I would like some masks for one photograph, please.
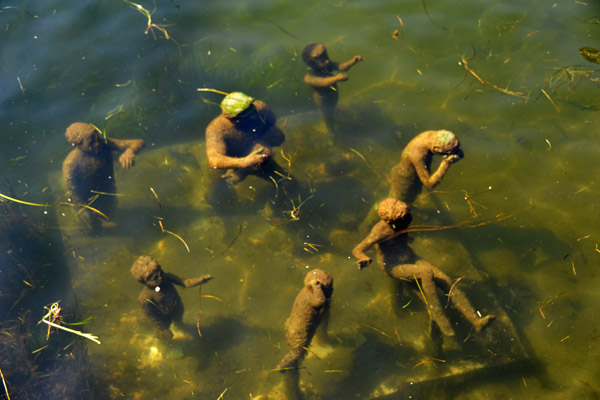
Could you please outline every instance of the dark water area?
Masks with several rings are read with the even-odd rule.
[[[600,65],[580,54],[581,47],[599,48],[600,8],[598,2],[578,1],[376,1],[352,0],[290,2],[285,0],[199,1],[156,0],[135,5],[125,1],[0,1],[0,7],[0,194],[0,219],[3,240],[0,270],[0,365],[7,388],[0,386],[0,398],[10,398],[191,399],[282,399],[294,375],[273,370],[286,353],[284,324],[308,270],[321,267],[335,278],[327,331],[316,336],[297,376],[306,399],[532,399],[599,398],[600,295],[597,167]],[[455,228],[411,233],[414,251],[456,280],[478,311],[498,316],[489,329],[474,335],[455,310],[447,309],[457,331],[456,346],[440,353],[429,333],[429,318],[418,295],[384,275],[375,265],[359,272],[350,251],[366,236],[359,226],[371,208],[389,192],[389,174],[404,147],[419,131],[449,129],[459,137],[465,154],[434,190],[426,189],[413,205],[413,224]],[[274,159],[292,175],[302,189],[292,195],[251,175],[234,189],[239,202],[209,205],[211,173],[207,163],[204,133],[209,122],[219,115],[222,95],[197,88],[244,92],[269,104],[287,141],[274,151]],[[56,205],[65,200],[60,168],[71,147],[63,134],[72,122],[94,123],[108,138],[145,140],[132,170],[115,163],[118,206],[113,225],[96,236],[84,230],[73,207]],[[156,258],[167,271],[189,278],[209,273],[215,278],[198,289],[180,289],[187,329],[167,345],[156,339],[136,300],[142,287],[128,273],[133,261],[143,253]],[[341,62],[360,54],[365,60],[352,68],[347,81],[339,83],[338,136],[329,134],[303,80],[306,68],[299,55],[312,42],[324,42],[332,59]],[[60,331],[47,336],[47,326],[38,323],[56,300],[61,302],[65,322],[91,321],[71,328],[98,336],[100,344]],[[263,207],[275,194],[284,201],[288,219],[269,221]]]

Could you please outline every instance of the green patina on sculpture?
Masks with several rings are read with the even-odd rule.
[[[241,92],[232,92],[227,95],[222,101],[220,106],[223,113],[226,117],[231,118],[236,117],[240,117],[249,112],[253,109],[252,104],[254,102],[255,98],[249,96]]]

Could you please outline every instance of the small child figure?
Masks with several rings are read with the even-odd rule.
[[[317,328],[321,320],[321,316],[325,313],[329,306],[329,301],[333,292],[333,279],[329,273],[320,269],[315,269],[308,272],[304,280],[305,287],[301,289],[294,302],[291,313],[285,324],[286,334],[286,342],[290,348],[290,351],[277,366],[277,368],[297,368],[304,357]]]
[[[337,89],[337,82],[346,81],[349,77],[345,74],[334,74],[334,71],[347,71],[356,64],[363,61],[362,56],[358,55],[346,62],[341,64],[330,60],[325,46],[321,43],[314,43],[307,46],[303,49],[302,56],[303,61],[307,64],[310,69],[304,78],[304,82],[311,86],[314,90],[313,98],[317,106],[323,115],[327,129],[332,133],[335,133],[334,118],[334,112],[338,101],[339,95]]]
[[[367,237],[353,249],[352,253],[359,261],[357,262],[359,270],[369,266],[373,260],[364,253],[373,246],[377,245],[377,256],[380,267],[389,275],[401,281],[412,282],[418,279],[429,307],[430,316],[445,336],[454,336],[455,333],[449,321],[443,312],[438,293],[438,288],[443,289],[447,294],[453,286],[452,280],[439,269],[428,262],[418,258],[408,244],[408,234],[399,232],[407,229],[412,219],[408,206],[403,202],[394,198],[388,198],[380,203],[378,213],[381,220],[375,224]],[[448,295],[452,303],[473,326],[478,333],[496,318],[492,315],[479,317],[464,294],[458,287],[454,286],[452,293]]]
[[[104,139],[100,137],[97,130],[91,124],[77,122],[70,125],[67,129],[65,135],[69,143],[75,147],[64,160],[62,168],[64,187],[68,201],[77,204],[87,204],[91,197],[99,195],[91,191],[115,194],[116,190],[112,151],[119,150],[124,151],[118,160],[125,169],[131,168],[135,163],[135,155],[144,147],[144,141],[137,139],[132,140]],[[100,195],[91,206],[110,216],[116,205],[116,197],[109,195]],[[91,231],[96,232],[101,228],[101,222],[99,214],[86,209],[79,214],[84,223]]]
[[[140,256],[133,264],[130,270],[131,275],[139,282],[145,285],[140,294],[138,300],[142,308],[144,313],[155,324],[155,336],[167,342],[174,336],[169,327],[173,321],[177,326],[183,327],[183,318],[184,309],[182,301],[173,284],[188,288],[197,286],[210,280],[214,277],[208,274],[202,276],[198,278],[188,279],[183,279],[176,275],[171,273],[164,272],[156,260],[149,256]]]

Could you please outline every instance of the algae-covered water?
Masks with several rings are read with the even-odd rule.
[[[88,391],[83,395],[101,399],[206,399],[281,398],[287,375],[273,370],[286,352],[283,326],[308,269],[321,267],[335,278],[327,334],[318,334],[298,375],[305,398],[584,399],[599,397],[600,292],[597,170],[600,66],[580,56],[581,46],[599,47],[600,8],[597,2],[562,0],[500,1],[336,1],[234,0],[129,2],[121,1],[6,1],[0,1],[0,170],[11,183],[13,198],[40,205],[62,202],[61,162],[71,149],[64,136],[65,128],[76,121],[93,123],[109,137],[147,141],[131,171],[115,165],[119,207],[113,226],[97,237],[83,230],[69,207],[31,207],[31,213],[62,235],[65,259],[71,264],[71,290],[43,301],[46,305],[61,299],[65,314],[94,318],[77,329],[96,334],[103,344],[87,343]],[[366,234],[358,228],[371,207],[387,193],[389,173],[409,139],[428,129],[451,129],[459,138],[466,157],[452,167],[435,191],[426,190],[413,206],[413,225],[462,226],[412,234],[415,251],[456,279],[479,311],[499,317],[486,332],[474,336],[456,314],[457,350],[435,352],[426,312],[418,298],[395,285],[375,266],[359,272],[350,251]],[[221,208],[208,205],[210,180],[204,145],[204,127],[219,114],[220,95],[197,88],[245,92],[270,104],[287,139],[274,156],[299,184],[300,192],[292,194],[251,176],[236,187],[236,204],[223,197]],[[210,273],[215,279],[197,289],[180,290],[189,331],[167,346],[156,339],[136,300],[142,287],[128,273],[133,260],[144,253],[157,259],[166,270],[188,278]],[[334,138],[327,131],[302,80],[306,69],[299,55],[305,45],[323,41],[333,61],[345,61],[358,54],[364,58],[339,85],[338,136]],[[289,219],[270,220],[262,207],[275,196],[287,206]],[[8,391],[19,392],[17,385],[2,363]],[[45,310],[21,310],[31,320],[41,319]],[[35,285],[21,281],[23,293],[35,294]]]

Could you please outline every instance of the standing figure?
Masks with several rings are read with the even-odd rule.
[[[110,216],[116,207],[116,197],[109,194],[116,194],[112,151],[124,151],[118,159],[122,166],[127,169],[132,167],[135,163],[135,155],[140,151],[144,144],[143,140],[133,140],[105,139],[101,138],[97,130],[90,124],[77,122],[70,125],[67,129],[65,135],[69,143],[75,147],[64,160],[62,168],[64,187],[68,201],[77,204],[88,204],[91,198],[97,196],[96,200],[91,203],[92,207]],[[101,226],[100,215],[85,208],[79,215],[87,227],[94,232],[98,231]],[[110,195],[104,195],[93,192],[107,193]]]
[[[257,100],[240,92],[233,92],[226,96],[221,104],[222,113],[209,124],[206,129],[206,147],[209,166],[214,169],[226,169],[226,173],[221,176],[229,183],[234,185],[240,182],[249,174],[257,175],[264,179],[269,180],[269,176],[275,176],[273,171],[280,171],[281,167],[272,159],[272,147],[281,145],[285,140],[283,132],[275,125],[276,117],[264,102]]]
[[[294,302],[291,313],[285,324],[286,334],[286,342],[290,348],[289,352],[278,365],[277,368],[297,368],[304,357],[323,315],[329,307],[329,303],[333,290],[333,279],[329,273],[320,269],[315,269],[308,272],[304,280],[304,288],[301,289]]]
[[[348,78],[347,74],[335,73],[335,71],[346,71],[359,62],[363,61],[362,56],[358,55],[346,62],[342,63],[338,63],[329,59],[325,45],[318,43],[314,43],[305,47],[302,52],[302,58],[309,68],[308,72],[304,78],[304,82],[311,86],[314,90],[313,98],[317,106],[324,118],[326,126],[330,132],[335,133],[334,118],[334,113],[338,100],[339,96],[337,88],[337,82],[346,81]]]
[[[443,312],[443,308],[440,303],[438,289],[442,289],[449,297],[455,308],[459,310],[466,320],[472,324],[476,332],[479,332],[496,317],[490,315],[479,317],[462,291],[455,286],[450,278],[439,269],[428,262],[418,258],[408,244],[408,234],[400,232],[407,229],[412,219],[408,206],[403,202],[394,198],[388,198],[380,203],[378,213],[381,220],[375,224],[367,237],[353,249],[352,253],[359,261],[357,262],[359,270],[369,266],[373,260],[364,253],[372,247],[376,246],[379,265],[385,273],[398,280],[410,282],[418,281],[423,292],[431,319],[437,324],[443,334],[447,336],[454,336],[455,333],[449,321]]]
[[[172,273],[164,272],[156,260],[149,256],[140,256],[133,264],[130,270],[131,275],[140,283],[144,285],[138,299],[144,313],[155,325],[155,336],[163,340],[167,341],[171,339],[173,335],[170,329],[170,325],[174,322],[176,326],[183,327],[183,319],[184,308],[180,297],[176,290],[174,284],[187,288],[194,287],[204,283],[212,279],[212,275],[206,274],[198,278],[188,279],[183,279]]]
[[[402,152],[400,162],[391,169],[391,189],[389,196],[402,201],[408,204],[412,204],[421,191],[423,184],[430,189],[439,184],[450,166],[464,157],[459,141],[453,132],[445,130],[429,130],[419,134],[409,142]],[[430,171],[433,155],[442,154],[442,160],[437,170],[432,175]]]

